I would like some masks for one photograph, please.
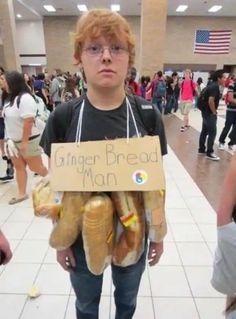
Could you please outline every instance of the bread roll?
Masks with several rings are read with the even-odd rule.
[[[81,230],[82,226],[82,217],[84,210],[84,206],[86,202],[91,195],[91,193],[79,192],[64,192],[62,203],[63,208],[61,216],[59,220],[55,223],[54,228],[51,234],[49,241],[50,246],[60,251],[68,248],[74,243],[78,236]]]
[[[144,203],[147,221],[149,232],[149,240],[153,242],[161,242],[164,238],[167,232],[167,226],[165,216],[165,191],[163,190],[158,190],[156,191],[149,191],[143,192]]]
[[[32,195],[34,213],[36,216],[40,216],[50,218],[54,221],[58,219],[59,218],[59,214],[62,207],[61,203],[60,202],[56,203],[55,193],[51,190],[49,182],[44,183],[43,180],[37,184],[33,190]]]
[[[104,270],[111,262],[113,243],[113,231],[114,233],[113,224],[113,205],[111,200],[106,194],[92,196],[85,205],[83,220],[82,234],[87,265],[89,269],[94,275],[98,275],[102,274]]]
[[[112,195],[112,199],[115,206],[116,211],[123,225],[123,231],[115,245],[113,255],[113,264],[124,267],[134,264],[138,261],[142,253],[144,248],[145,234],[145,220],[143,203],[142,196],[140,192],[113,192]]]

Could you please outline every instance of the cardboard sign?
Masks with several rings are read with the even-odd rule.
[[[79,144],[74,143],[52,144],[51,165],[51,186],[54,191],[141,191],[165,189],[165,180],[163,170],[159,138],[148,136],[141,138],[122,139],[86,142],[82,142]]]

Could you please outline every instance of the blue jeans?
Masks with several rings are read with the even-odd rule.
[[[70,273],[71,282],[77,298],[76,301],[76,311],[77,319],[98,319],[99,305],[101,295],[103,279],[103,275],[95,276],[89,271],[87,266],[81,238],[79,238],[72,248],[76,259],[76,269]],[[135,311],[138,292],[142,275],[145,269],[146,255],[146,249],[138,262],[134,265],[126,267],[120,267],[113,265],[111,266],[112,270],[112,278],[115,289],[114,295],[116,307],[116,314],[115,319],[132,319]]]
[[[173,95],[167,95],[166,100],[166,104],[164,114],[171,114],[173,108],[174,110],[176,106],[175,96]]]
[[[160,97],[153,97],[152,103],[155,105],[156,105],[162,115],[163,109],[163,99]]]
[[[210,113],[202,112],[202,118],[203,120],[202,125],[202,129],[200,134],[199,143],[199,152],[203,153],[206,150],[207,155],[209,155],[214,152],[213,148],[216,135],[216,131],[217,115]],[[207,138],[207,150],[205,144]]]
[[[226,114],[226,119],[224,127],[221,134],[219,138],[219,142],[222,144],[226,143],[225,142],[225,139],[229,132],[232,126],[232,131],[230,132],[234,132],[233,129],[236,124],[236,112],[234,111],[228,111],[227,109]],[[229,138],[232,140],[227,144],[231,145],[234,145],[235,138],[235,134],[230,133]]]

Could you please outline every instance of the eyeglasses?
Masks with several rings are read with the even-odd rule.
[[[108,50],[110,54],[113,58],[118,57],[120,57],[128,53],[128,49],[126,47],[119,44],[115,44],[108,46],[104,46],[97,44],[91,44],[91,45],[83,49],[85,50],[82,51],[85,51],[87,55],[91,56],[92,57],[101,57],[105,50]]]

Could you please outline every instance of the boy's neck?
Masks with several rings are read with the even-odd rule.
[[[107,88],[101,89],[102,88],[96,89],[92,88],[88,86],[87,96],[91,104],[96,108],[102,110],[112,110],[118,108],[122,103],[125,97],[125,91],[123,87],[119,89],[119,88],[110,89],[109,87],[109,91]]]

